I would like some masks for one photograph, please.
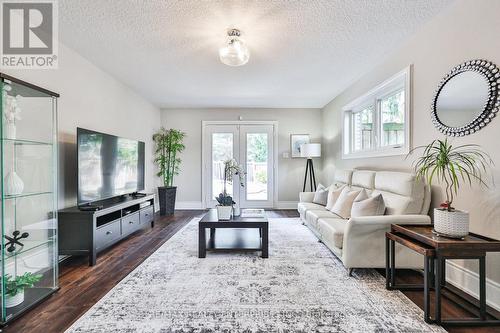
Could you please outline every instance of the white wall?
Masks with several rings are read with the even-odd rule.
[[[413,116],[412,130],[413,146],[428,144],[432,139],[444,137],[433,127],[430,118],[430,106],[433,95],[439,81],[453,67],[469,59],[484,58],[500,65],[500,21],[497,16],[500,11],[500,1],[491,0],[473,1],[461,0],[436,17],[411,38],[396,52],[387,56],[385,61],[363,77],[331,102],[323,110],[323,144],[325,148],[323,176],[331,180],[334,168],[352,168],[356,167],[382,169],[410,170],[410,161],[405,161],[403,156],[394,157],[341,160],[341,108],[356,98],[407,66],[413,63]],[[495,238],[500,239],[500,188],[482,189],[476,186],[470,189],[465,186],[456,200],[455,206],[470,211],[471,231]],[[497,146],[500,136],[500,119],[494,119],[491,124],[475,134],[461,138],[453,139],[454,144],[474,143],[482,146],[492,157],[496,165],[494,172],[496,183],[500,184],[500,151]],[[489,303],[500,307],[500,254],[492,254],[487,257],[488,294]],[[447,268],[454,283],[461,285],[473,293],[477,291],[474,278],[478,264],[459,262],[460,267],[464,267],[472,272],[457,270],[455,266]],[[443,200],[442,193],[439,187],[434,196],[434,206]]]
[[[60,43],[59,48],[59,70],[9,70],[5,73],[58,93],[62,96],[58,99],[59,141],[59,186],[59,208],[76,205],[77,170],[76,165],[76,127],[82,127],[133,139],[144,141],[146,145],[146,191],[153,192],[156,186],[155,170],[152,154],[152,134],[159,127],[160,119],[160,110],[138,95],[131,89],[91,63],[69,48]]]
[[[180,175],[175,178],[174,182],[178,187],[177,199],[179,203],[177,207],[196,207],[201,205],[202,197],[201,189],[202,167],[202,120],[239,120],[240,115],[245,120],[273,120],[278,121],[278,132],[279,137],[278,144],[278,185],[278,199],[280,206],[293,208],[298,199],[298,194],[302,188],[305,169],[305,159],[284,159],[282,154],[290,150],[290,134],[311,134],[311,142],[321,142],[321,113],[319,109],[163,109],[161,115],[162,125],[167,128],[175,128],[184,131],[187,135],[185,140],[186,150],[181,156],[182,162]],[[315,161],[317,170],[321,168],[320,161]]]

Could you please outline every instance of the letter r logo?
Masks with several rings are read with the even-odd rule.
[[[11,2],[4,2],[2,10],[3,14],[2,20],[3,36],[3,54],[52,54],[53,50],[53,3]]]

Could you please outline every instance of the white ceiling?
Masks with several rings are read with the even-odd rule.
[[[63,42],[97,65],[128,85],[159,107],[322,107],[368,70],[372,68],[423,24],[449,4],[453,0],[325,0],[211,1],[191,0],[175,1],[155,0],[139,1],[65,0],[59,2],[60,36]],[[241,67],[231,67],[221,64],[218,58],[218,48],[225,42],[225,32],[230,26],[241,29],[251,51],[250,63]]]

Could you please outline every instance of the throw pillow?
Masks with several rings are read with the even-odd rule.
[[[314,203],[325,206],[327,204],[328,190],[329,189],[325,188],[322,184],[319,184],[316,191],[314,195],[313,202]]]
[[[383,198],[382,194],[379,194],[372,197],[358,201],[356,199],[352,206],[351,213],[351,217],[366,216],[373,216],[384,215],[386,207]]]
[[[350,217],[351,210],[353,203],[358,196],[363,191],[359,190],[352,190],[348,187],[345,187],[342,191],[339,197],[330,211],[341,217],[346,219]],[[366,193],[363,194],[366,195]]]
[[[331,210],[333,206],[338,199],[342,191],[346,186],[347,185],[343,185],[339,187],[338,188],[332,185],[329,190],[328,195],[326,207],[327,210]]]

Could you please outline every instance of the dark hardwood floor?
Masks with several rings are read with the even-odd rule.
[[[60,290],[48,299],[19,319],[4,327],[2,332],[9,333],[55,333],[62,332],[66,329],[121,280],[159,247],[193,218],[202,215],[204,211],[176,211],[174,216],[155,218],[155,228],[141,231],[132,235],[99,255],[97,265],[89,268],[87,258],[69,258],[60,264]],[[465,310],[446,297],[443,301],[443,316],[455,316],[470,315],[469,311]],[[457,333],[470,332],[500,332],[500,328],[452,328],[449,332]],[[272,210],[267,212],[269,217],[294,217],[299,216],[295,210]],[[403,271],[398,278],[402,282],[417,281],[422,278],[417,272],[409,271]],[[421,308],[423,307],[423,298],[421,292],[404,292],[408,297]]]

